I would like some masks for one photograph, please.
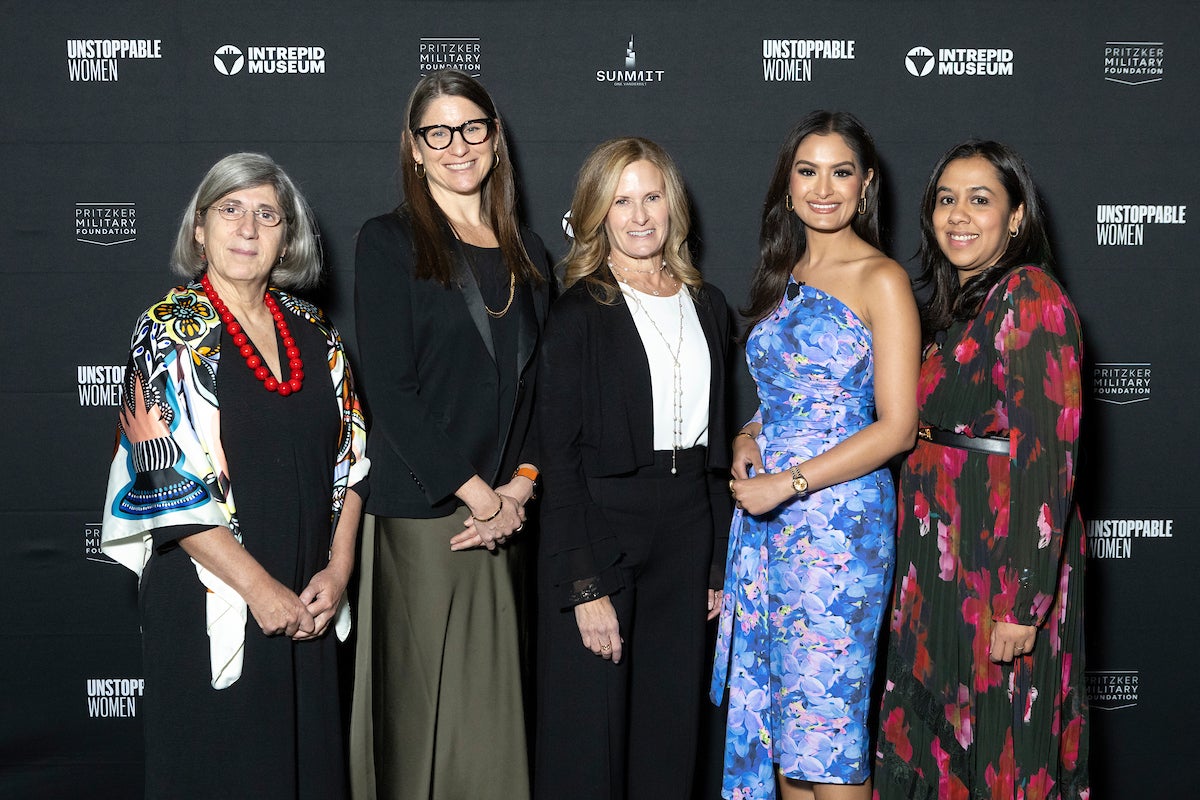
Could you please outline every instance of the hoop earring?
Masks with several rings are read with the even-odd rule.
[[[867,210],[867,202],[864,194],[860,199],[858,206],[857,213],[860,215],[864,215]]]
[[[498,150],[494,150],[494,159],[492,167],[493,171],[494,170],[499,167],[500,161],[498,154]]]
[[[424,167],[423,162],[416,162],[414,166],[414,171],[416,175],[419,179],[424,179],[426,175],[426,171]]]
[[[1016,229],[1009,231],[1010,239],[1016,239],[1019,234],[1019,225]]]
[[[792,199],[790,193],[785,195],[785,208],[789,211],[794,211],[794,207]]]

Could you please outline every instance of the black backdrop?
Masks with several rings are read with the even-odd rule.
[[[1187,215],[1195,189],[1199,15],[1192,2],[587,2],[159,2],[0,4],[4,66],[0,92],[0,152],[3,156],[0,294],[3,341],[2,592],[8,620],[0,629],[0,795],[7,797],[140,797],[140,659],[134,579],[96,549],[105,475],[113,440],[116,394],[133,318],[171,283],[166,264],[179,213],[208,166],[229,151],[268,151],[301,184],[319,219],[331,279],[319,296],[352,344],[352,253],[358,224],[397,203],[396,148],[406,94],[425,69],[454,65],[478,74],[497,100],[513,143],[526,218],[558,257],[574,173],[589,148],[611,135],[640,134],[662,142],[682,166],[695,207],[696,245],[706,276],[737,302],[746,296],[763,193],[778,142],[797,117],[814,108],[851,109],[873,130],[883,159],[884,206],[890,252],[905,262],[916,248],[918,197],[930,165],[946,147],[972,134],[1007,141],[1030,161],[1048,205],[1062,275],[1083,316],[1086,340],[1087,450],[1080,496],[1090,531],[1089,676],[1096,797],[1190,797],[1184,745],[1194,739],[1188,712],[1197,707],[1193,668],[1200,650],[1190,618],[1196,592],[1187,570],[1197,559],[1196,447],[1196,223]],[[754,394],[744,373],[738,384],[738,414],[750,412]]]

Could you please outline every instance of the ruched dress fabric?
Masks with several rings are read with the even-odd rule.
[[[871,762],[867,721],[878,636],[890,588],[894,551],[895,497],[891,474],[884,467],[861,477],[795,498],[760,516],[734,513],[712,687],[713,702],[719,702],[726,685],[729,691],[723,797],[745,800],[775,797],[774,764],[788,777],[824,783],[857,784],[869,778]],[[852,311],[836,298],[811,287],[791,282],[778,309],[755,326],[747,342],[747,358],[759,395],[760,446],[767,472],[780,472],[823,453],[874,421],[874,377],[871,333]]]
[[[1073,496],[1081,406],[1079,325],[1075,310],[1057,282],[1041,269],[1022,266],[999,280],[975,318],[953,324],[923,360],[918,390],[921,424],[974,436],[1009,437],[1010,455],[994,455],[920,440],[901,470],[897,568],[874,786],[882,800],[1075,800],[1088,798],[1088,711],[1084,687],[1083,579],[1086,556],[1082,524]],[[1007,664],[990,662],[988,649],[994,620],[1038,627],[1034,648]]]

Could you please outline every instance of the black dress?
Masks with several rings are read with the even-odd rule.
[[[230,687],[217,691],[210,686],[209,642],[205,630],[205,589],[176,537],[189,530],[167,529],[155,532],[155,552],[145,569],[140,587],[145,678],[146,798],[340,798],[346,795],[335,637],[331,629],[320,639],[298,643],[285,636],[264,636],[252,614],[248,615],[242,676]],[[305,388],[285,398],[263,390],[223,331],[217,393],[221,415],[222,438],[245,548],[277,579],[299,594],[314,574],[327,565],[332,532],[330,509],[339,415],[324,367],[327,345],[318,328],[295,319],[290,326],[305,363]]]

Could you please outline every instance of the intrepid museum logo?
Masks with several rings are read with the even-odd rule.
[[[1093,374],[1092,395],[1097,401],[1118,405],[1125,405],[1150,400],[1152,365],[1148,362],[1104,362],[1095,364]]]
[[[1098,519],[1086,521],[1088,552],[1088,557],[1098,559],[1127,559],[1132,557],[1132,540],[1137,539],[1174,539],[1173,519]]]
[[[66,44],[68,75],[71,82],[115,82],[119,80],[119,65],[121,61],[132,59],[161,59],[161,39],[67,39]]]
[[[1014,51],[1006,48],[938,48],[936,56],[927,46],[915,46],[905,54],[905,68],[914,77],[925,77],[935,72],[940,76],[1009,77],[1013,75],[1014,65]]]
[[[806,82],[812,80],[813,61],[818,60],[854,60],[855,40],[797,39],[763,39],[762,55],[763,80],[770,82]]]
[[[95,718],[137,717],[138,701],[144,695],[144,678],[87,678],[86,682],[88,717]]]
[[[213,57],[214,67],[220,74],[227,76],[236,75],[244,71],[248,74],[326,74],[325,49],[320,46],[248,46],[245,51],[233,44],[224,44],[216,50]]]
[[[1144,242],[1145,228],[1146,224],[1186,224],[1186,205],[1142,205],[1120,204],[1099,204],[1097,208],[1097,244],[1101,246],[1141,246]]]
[[[1086,688],[1089,706],[1093,710],[1111,711],[1137,706],[1139,698],[1139,672],[1135,670],[1114,670],[1108,671],[1088,670],[1085,675]]]
[[[109,246],[131,243],[136,240],[137,228],[136,207],[134,202],[83,202],[75,204],[75,225],[76,241],[92,245]]]
[[[1129,86],[1143,85],[1164,80],[1165,48],[1163,42],[1140,42],[1115,41],[1104,43],[1103,72],[1105,80]]]
[[[599,69],[595,72],[596,82],[625,87],[639,87],[662,82],[665,70],[638,68],[634,35],[631,34],[625,48],[624,68],[612,70]]]
[[[481,39],[477,37],[421,37],[419,47],[419,68],[422,75],[442,69],[454,68],[476,78],[481,77]]]

